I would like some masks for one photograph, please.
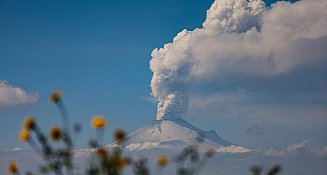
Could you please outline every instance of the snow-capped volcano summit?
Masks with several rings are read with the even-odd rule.
[[[152,149],[156,148],[163,149],[174,150],[178,150],[183,148],[188,145],[193,145],[197,143],[197,139],[202,138],[204,139],[200,146],[207,148],[219,149],[220,148],[232,146],[237,147],[232,143],[228,141],[217,135],[214,130],[206,131],[201,130],[180,118],[173,119],[169,119],[155,120],[141,128],[128,135],[128,140],[125,145],[125,149],[130,151]],[[114,146],[113,144],[107,146]]]
[[[214,130],[207,131],[203,131],[192,125],[180,118],[172,120],[155,120],[141,128],[130,134],[130,138],[129,143],[156,142],[165,142],[177,140],[184,142],[191,142],[196,141],[195,139],[201,136],[205,139],[205,141],[214,143],[218,145],[227,146],[232,145],[232,143],[227,141],[222,138],[218,136]]]

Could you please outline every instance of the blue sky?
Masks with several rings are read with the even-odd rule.
[[[149,101],[151,73],[149,63],[153,49],[171,41],[176,34],[184,29],[192,30],[200,26],[205,19],[206,11],[214,0],[191,0],[169,1],[165,0],[123,1],[114,0],[110,1],[19,1],[0,0],[0,79],[7,80],[9,84],[19,87],[29,92],[36,92],[39,96],[37,103],[23,106],[0,107],[0,147],[27,147],[18,142],[16,138],[22,122],[26,115],[34,115],[46,132],[54,124],[60,125],[60,116],[54,105],[48,104],[48,97],[54,89],[60,89],[63,93],[65,103],[69,111],[72,121],[82,123],[83,129],[78,143],[79,147],[86,147],[87,139],[93,136],[94,132],[89,125],[90,118],[94,115],[100,114],[105,116],[109,122],[109,128],[106,132],[106,140],[110,143],[112,130],[116,128],[124,128],[130,132],[155,119],[157,105]],[[199,110],[190,115],[185,119],[202,129],[208,130],[213,128],[223,137],[236,143],[254,147],[269,145],[282,146],[308,139],[318,145],[326,145],[326,121],[324,108],[326,107],[326,70],[322,68],[318,69],[305,67],[294,71],[292,75],[279,76],[269,79],[251,78],[234,81],[222,80],[222,85],[213,87],[227,89],[248,89],[244,96],[255,97],[262,100],[246,101],[236,107],[253,106],[274,106],[262,112],[274,111],[270,113],[287,117],[273,117],[253,118],[251,112],[243,117],[238,117],[221,109],[220,113],[227,117],[209,117],[204,119],[194,116],[199,115],[204,111]],[[319,114],[307,122],[305,117],[296,119],[296,109],[304,106]],[[245,135],[246,130],[257,123],[265,128],[265,133],[261,135]],[[280,105],[287,106],[281,110]],[[264,1],[269,5],[272,1]],[[212,87],[198,87],[208,89]],[[305,103],[300,99],[305,98]]]

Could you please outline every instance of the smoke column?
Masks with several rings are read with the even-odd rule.
[[[326,64],[327,46],[327,0],[303,0],[295,3],[285,2],[279,2],[268,8],[262,0],[216,0],[207,12],[206,19],[202,24],[202,28],[198,28],[192,31],[183,30],[175,36],[172,43],[165,44],[161,49],[154,49],[151,55],[150,68],[153,73],[151,84],[152,95],[158,99],[157,114],[157,120],[164,119],[173,119],[181,116],[187,111],[189,99],[189,89],[196,83],[215,81],[218,77],[231,75],[236,76],[249,76],[270,77],[287,73],[297,68],[315,64]]]

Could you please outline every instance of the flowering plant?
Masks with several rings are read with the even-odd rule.
[[[61,93],[59,91],[55,91],[50,97],[50,102],[55,104],[58,108],[60,112],[62,120],[62,127],[56,126],[50,129],[48,136],[41,130],[34,117],[30,116],[24,120],[22,129],[19,133],[18,138],[21,142],[28,142],[33,149],[41,156],[45,163],[44,165],[40,166],[39,171],[42,174],[52,173],[58,175],[69,175],[80,174],[80,169],[77,173],[74,168],[73,157],[74,144],[72,138],[72,134],[75,136],[79,134],[82,128],[79,124],[74,124],[71,130],[71,128],[68,113],[64,104]],[[113,134],[114,139],[118,146],[111,150],[107,150],[103,145],[103,137],[107,124],[105,117],[101,116],[94,116],[90,122],[91,126],[96,129],[96,139],[92,139],[88,142],[93,151],[94,161],[90,162],[84,174],[91,175],[120,175],[125,168],[129,166],[135,175],[150,175],[151,173],[147,158],[134,159],[131,157],[123,156],[123,144],[127,139],[127,133],[121,129],[116,129]],[[202,156],[198,149],[198,145],[189,145],[180,152],[176,157],[172,158],[165,155],[158,155],[156,159],[157,168],[162,169],[172,162],[176,164],[177,169],[176,173],[180,175],[192,175],[197,174],[206,161],[214,155],[214,150],[210,149],[206,150]],[[13,161],[8,164],[8,170],[10,174],[19,175],[22,173],[19,168],[16,162]],[[254,166],[250,169],[253,175],[259,175],[262,170],[260,166]],[[281,171],[279,166],[274,166],[268,173],[268,175],[273,175]],[[65,146],[58,148],[53,146],[53,142],[61,142]],[[197,141],[200,145],[203,141],[203,137],[198,137]],[[33,175],[34,173],[27,171],[25,175]],[[162,171],[154,171],[159,175]]]

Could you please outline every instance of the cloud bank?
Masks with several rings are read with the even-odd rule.
[[[36,93],[34,93],[28,92],[19,87],[16,87],[8,83],[8,81],[4,80],[0,80],[0,107],[5,107],[16,106],[32,104],[37,102],[38,98],[38,94]]]
[[[243,153],[250,152],[251,150],[247,148],[239,146],[234,145],[230,145],[232,146],[220,147],[215,150],[220,153]]]
[[[288,74],[297,69],[305,67],[313,67],[326,65],[327,43],[327,1],[323,0],[302,0],[296,3],[284,2],[276,2],[269,9],[262,0],[216,0],[207,12],[206,20],[202,23],[202,28],[198,28],[192,31],[183,30],[175,36],[172,43],[165,44],[163,48],[154,49],[151,55],[150,68],[153,73],[151,84],[152,95],[158,99],[157,114],[157,119],[181,117],[188,109],[190,94],[190,88],[199,84],[206,84],[219,83],[219,77],[258,77],[269,78],[279,75]]]
[[[257,150],[251,150],[238,146],[232,145],[234,146],[221,147],[216,149],[217,153],[213,158],[208,161],[206,166],[201,173],[207,175],[226,174],[237,175],[246,173],[252,165],[258,165],[266,167],[271,167],[277,163],[282,165],[284,175],[285,174],[291,175],[304,174],[325,175],[327,170],[325,165],[327,161],[327,146],[317,147],[309,144],[308,140],[304,140],[304,141],[290,145],[284,148],[276,149],[278,148],[265,148]],[[36,152],[29,150],[23,150],[19,148],[0,148],[0,174],[7,174],[7,164],[12,160],[16,160],[19,164],[22,171],[29,170],[39,171],[37,169],[42,163],[41,159]],[[91,154],[95,150],[89,149],[77,149],[73,151],[74,155],[74,165],[77,170],[84,170],[86,165],[89,163]],[[167,152],[159,149],[148,149],[150,150],[136,151],[125,151],[126,155],[136,157],[139,155],[147,157],[150,160],[154,160],[158,153],[166,155],[171,155],[171,151]],[[175,174],[176,167],[167,167],[164,174]],[[155,164],[150,163],[156,161],[149,161],[150,167],[154,168]],[[132,174],[132,172],[128,173],[127,172],[123,174]],[[167,172],[167,170],[172,170],[172,172]]]
[[[302,142],[290,145],[285,149],[281,149],[269,148],[262,151],[262,154],[266,156],[288,156],[294,154],[294,152],[298,151],[305,148],[305,147],[309,141],[307,139],[303,141]],[[311,153],[318,154],[312,150],[308,151]]]

